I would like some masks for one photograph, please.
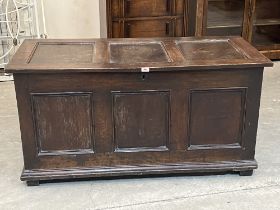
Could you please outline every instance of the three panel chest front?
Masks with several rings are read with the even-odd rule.
[[[269,66],[273,64],[241,38],[231,37],[226,38],[211,37],[203,39],[185,38],[65,40],[29,40],[24,42],[6,69],[14,74],[24,157],[24,168],[21,178],[30,185],[38,184],[40,180],[93,177],[152,174],[237,171],[242,175],[250,175],[257,166],[254,156],[263,70],[264,66]]]

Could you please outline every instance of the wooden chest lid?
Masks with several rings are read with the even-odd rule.
[[[241,37],[214,37],[194,38],[152,38],[130,39],[101,39],[79,40],[63,40],[41,39],[25,40],[16,53],[11,61],[6,68],[6,72],[15,73],[42,73],[83,72],[142,72],[144,67],[148,67],[150,71],[169,71],[213,69],[227,68],[262,67],[274,65],[271,61],[265,57]]]

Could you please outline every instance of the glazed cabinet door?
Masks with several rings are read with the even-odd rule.
[[[241,36],[246,40],[251,43],[266,56],[271,59],[279,59],[280,57],[280,4],[280,0],[273,0],[269,1],[263,0],[196,0],[196,7],[192,13],[191,18],[195,17],[196,26],[195,27],[195,35],[198,36],[208,35],[219,36]]]
[[[256,0],[255,5],[255,12],[252,27],[252,42],[254,46],[267,56],[272,59],[280,59],[280,0],[273,0],[269,1],[261,0]]]
[[[208,1],[201,0],[197,0],[198,3],[198,7],[202,7],[204,9],[199,8],[198,12],[202,13],[204,14],[196,14],[202,19],[198,21],[203,21],[201,34],[197,35],[205,35],[224,36],[233,35],[240,36],[242,35],[244,20],[245,10],[246,4],[246,0],[206,0]]]

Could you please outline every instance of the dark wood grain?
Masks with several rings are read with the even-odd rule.
[[[38,185],[40,180],[128,175],[205,172],[230,171],[242,171],[239,175],[247,175],[258,166],[254,159],[259,107],[264,66],[272,66],[271,62],[241,38],[235,37],[220,38],[216,37],[202,38],[111,39],[77,40],[28,40],[23,43],[5,71],[14,73],[24,159],[24,168],[21,179],[28,181],[27,185]],[[73,54],[75,46],[85,57]],[[57,50],[59,53],[58,57],[54,56]],[[149,68],[143,72],[144,66]],[[90,63],[88,58],[92,58]]]
[[[242,135],[244,124],[246,104],[243,103],[246,101],[246,88],[223,88],[219,89],[192,90],[190,96],[190,107],[189,114],[190,112],[189,145],[190,149],[217,148],[237,147],[241,148],[242,144]]]
[[[25,170],[22,175],[22,180],[27,180],[27,186],[39,186],[39,180],[47,180],[68,179],[72,179],[94,177],[110,177],[132,175],[137,175],[162,174],[169,173],[167,174],[197,173],[208,173],[230,171],[239,172],[241,176],[250,176],[257,167],[256,161],[252,160],[250,161],[233,161],[213,162],[205,163],[203,162],[199,163],[195,163],[189,162],[178,164],[147,165],[121,166],[115,167],[111,167],[73,168],[65,168],[53,169],[49,170],[47,169],[43,169]],[[31,176],[33,181],[29,180]],[[245,172],[244,168],[248,168]]]
[[[93,152],[93,135],[94,125],[92,117],[92,110],[94,106],[92,102],[92,93],[88,92],[80,92],[70,93],[66,92],[60,93],[57,92],[53,93],[36,93],[31,96],[33,111],[37,144],[39,151],[39,155],[68,153],[68,154]]]
[[[110,63],[120,63],[124,64],[139,63],[144,63],[159,62],[161,63],[166,62],[170,62],[170,58],[167,54],[164,48],[162,43],[160,42],[149,43],[149,44],[142,42],[135,42],[132,44],[125,42],[121,43],[111,43],[109,47],[110,47]]]
[[[170,111],[169,106],[169,98],[170,96],[168,91],[137,91],[133,92],[113,92],[113,115],[115,150],[119,152],[128,151],[154,151],[167,150],[168,148],[170,127],[169,116]],[[146,79],[144,74],[142,80]]]
[[[246,57],[239,52],[234,47],[228,40],[221,41],[207,42],[194,42],[190,45],[188,41],[184,42],[185,41],[178,41],[177,44],[180,49],[187,60],[212,60],[217,59],[221,60],[226,59],[246,59]]]
[[[33,55],[32,56],[28,62],[29,62],[33,64],[40,63],[43,58],[47,59],[46,62],[51,63],[67,63],[71,62],[80,63],[90,63],[94,62],[93,60],[94,46],[95,42],[87,43],[77,43],[74,42],[70,43],[61,44],[53,43],[39,43],[39,44],[35,46]],[[48,53],[51,51],[53,53]],[[77,55],[77,51],[79,52]]]

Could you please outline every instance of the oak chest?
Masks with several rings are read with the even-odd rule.
[[[40,180],[93,177],[152,174],[205,172],[236,171],[243,175],[251,175],[257,164],[254,158],[263,70],[264,66],[272,66],[271,62],[241,38],[235,37],[208,37],[199,39],[195,38],[100,39],[82,40],[26,40],[19,49],[5,71],[14,73],[24,159],[24,169],[20,179],[31,185],[38,185]]]

